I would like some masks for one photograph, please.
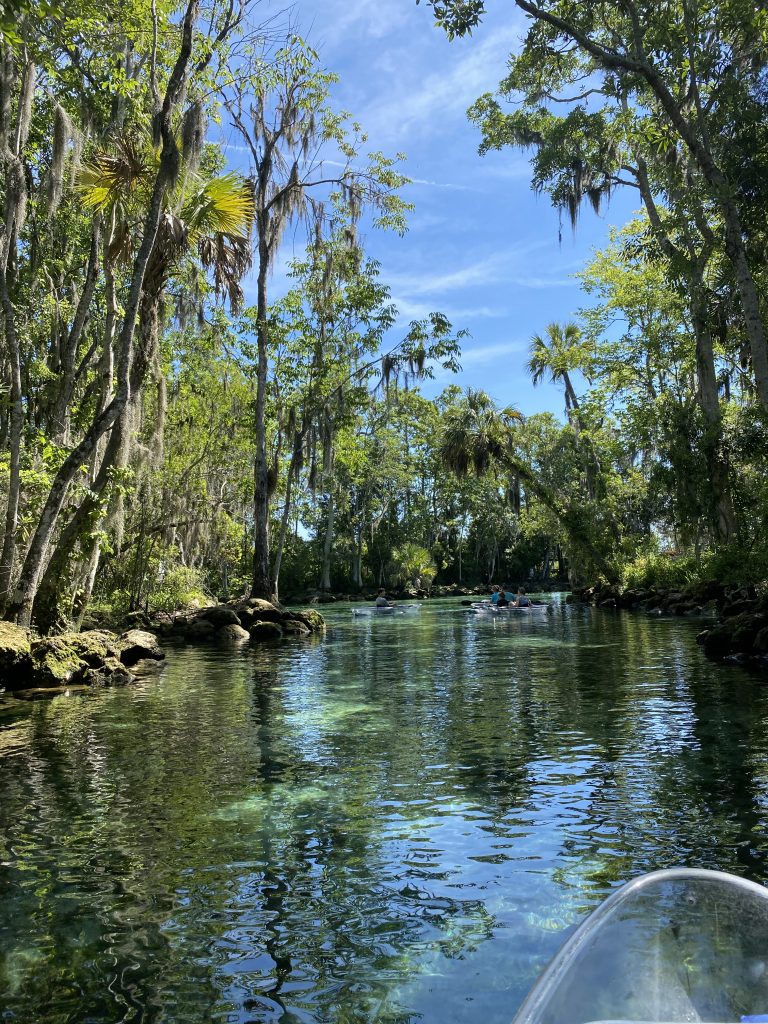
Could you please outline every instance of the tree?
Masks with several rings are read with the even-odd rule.
[[[269,518],[270,499],[277,479],[268,459],[266,413],[268,368],[270,344],[267,289],[268,277],[285,229],[292,221],[311,221],[313,235],[321,230],[329,209],[341,203],[353,224],[366,206],[378,211],[377,224],[403,231],[406,206],[397,193],[406,179],[396,172],[392,161],[375,152],[367,165],[358,169],[359,146],[366,139],[353,124],[351,137],[347,136],[344,116],[332,113],[327,105],[328,91],[335,77],[319,69],[315,52],[294,38],[268,62],[260,59],[223,93],[223,102],[249,153],[254,183],[257,279],[257,303],[255,313],[257,345],[257,365],[255,407],[256,451],[254,470],[254,550],[252,596],[276,598],[270,555]],[[342,170],[329,176],[323,170],[323,156],[332,146],[341,158]]]
[[[611,581],[617,573],[597,543],[593,524],[587,522],[583,509],[564,500],[538,476],[521,452],[517,436],[525,437],[525,428],[518,426],[523,422],[520,414],[510,407],[499,411],[486,393],[469,390],[460,402],[446,411],[446,419],[439,450],[442,460],[459,478],[471,472],[479,476],[501,469],[518,477],[522,485],[554,515],[565,531],[569,542],[586,555],[593,567]]]
[[[646,160],[656,155],[669,156],[681,145],[722,224],[722,249],[732,268],[740,299],[744,328],[749,344],[756,390],[763,408],[768,408],[768,346],[755,276],[757,264],[744,226],[750,215],[739,182],[747,164],[753,176],[762,157],[741,150],[739,163],[732,159],[733,140],[745,141],[737,127],[746,120],[761,123],[761,78],[766,38],[761,10],[734,0],[706,5],[693,0],[679,0],[668,7],[662,27],[656,6],[647,2],[605,0],[576,8],[566,0],[514,0],[532,21],[523,52],[514,62],[531,84],[528,95],[553,99],[575,82],[584,84],[581,93],[569,102],[581,101],[596,92],[611,98],[631,120],[634,110],[647,116],[640,136],[634,135]],[[449,35],[466,35],[478,24],[485,10],[484,0],[435,0],[430,4]],[[599,202],[600,182],[573,165],[576,182],[585,184],[593,202]],[[488,106],[487,113],[492,119],[496,113]],[[576,109],[589,118],[583,106]]]

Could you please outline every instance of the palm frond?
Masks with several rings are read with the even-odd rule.
[[[201,183],[200,187],[188,197],[183,207],[181,215],[188,227],[191,236],[197,239],[201,236],[218,234],[247,237],[250,233],[255,211],[253,192],[251,184],[235,173],[227,174]]]

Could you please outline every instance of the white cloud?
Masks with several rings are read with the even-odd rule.
[[[466,368],[495,361],[516,353],[527,351],[528,343],[518,339],[513,339],[471,347],[463,348],[461,359],[462,367]]]

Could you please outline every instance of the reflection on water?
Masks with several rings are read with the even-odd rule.
[[[544,619],[483,620],[443,602],[409,618],[352,618],[346,609],[334,608],[327,640],[298,640],[256,651],[177,650],[159,675],[135,687],[26,706],[0,704],[0,1019],[47,1024],[135,1022],[425,1022],[507,1023],[540,968],[573,925],[617,883],[641,871],[682,863],[732,870],[762,881],[768,802],[768,693],[739,669],[708,665],[694,644],[695,625],[563,606]]]

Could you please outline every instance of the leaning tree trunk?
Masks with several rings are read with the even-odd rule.
[[[8,268],[23,225],[27,194],[26,177],[22,156],[27,140],[31,118],[36,68],[30,61],[26,63],[21,83],[15,131],[11,132],[7,109],[15,77],[15,59],[9,47],[4,47],[0,87],[4,93],[4,137],[0,140],[3,161],[6,165],[4,223],[0,227],[0,294],[10,370],[10,411],[8,436],[9,456],[9,481],[0,565],[0,614],[8,605],[15,564],[19,506],[21,495],[21,445],[24,420],[20,342],[8,279]]]

